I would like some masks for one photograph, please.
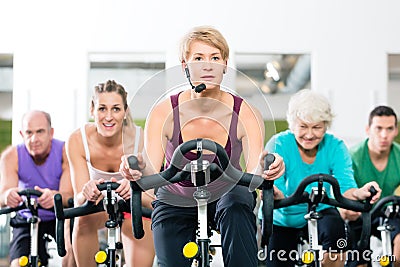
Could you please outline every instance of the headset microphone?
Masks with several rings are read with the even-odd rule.
[[[189,83],[192,87],[196,93],[199,93],[206,89],[206,85],[203,83],[200,84],[196,86],[193,85],[190,78],[190,75],[188,67],[186,67],[185,70],[186,76],[189,82]]]

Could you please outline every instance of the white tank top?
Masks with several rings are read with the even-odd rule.
[[[97,180],[102,178],[107,181],[111,179],[113,177],[117,179],[118,180],[120,180],[124,178],[121,174],[120,172],[108,172],[100,170],[92,166],[91,162],[90,161],[90,154],[87,140],[85,126],[87,125],[82,125],[81,130],[82,138],[85,152],[87,165],[88,166],[89,174],[91,180]],[[136,132],[135,135],[134,151],[133,154],[137,156],[140,139],[141,129],[139,126],[135,125]]]

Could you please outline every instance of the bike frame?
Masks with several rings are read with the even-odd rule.
[[[318,212],[316,210],[317,204],[325,195],[325,191],[323,187],[321,191],[321,189],[313,187],[311,191],[310,198],[309,196],[310,201],[308,205],[308,213],[303,217],[307,220],[308,234],[308,241],[306,244],[308,248],[304,250],[299,246],[300,250],[299,251],[299,255],[302,255],[302,259],[298,261],[306,264],[308,266],[312,266],[317,267],[321,266],[319,260],[314,260],[321,258],[320,252],[322,251],[322,247],[319,243],[318,234],[318,220],[323,216]],[[311,265],[306,263],[311,261]]]
[[[206,160],[202,160],[202,144],[199,140],[197,144],[197,148],[198,160],[190,161],[191,173],[191,181],[197,188],[193,195],[193,196],[197,203],[198,217],[198,225],[197,238],[196,243],[199,248],[199,252],[195,258],[198,262],[198,266],[203,267],[209,267],[213,257],[209,253],[210,245],[211,241],[208,234],[208,229],[207,206],[209,200],[211,195],[207,188],[208,183],[210,183],[210,163]]]
[[[208,234],[208,228],[207,207],[208,201],[210,197],[210,192],[204,187],[198,187],[196,191],[194,192],[193,196],[197,203],[198,215],[198,227],[197,238],[196,242],[199,248],[199,252],[196,258],[194,258],[198,261],[198,266],[203,267],[209,267],[212,257],[209,253],[211,241]]]
[[[107,229],[107,266],[112,267],[118,266],[122,267],[122,262],[121,251],[122,247],[121,238],[120,224],[118,221],[119,210],[118,209],[117,197],[115,191],[111,189],[111,184],[107,183],[107,195],[103,201],[104,208],[107,212],[110,218],[106,221],[105,226]]]
[[[39,227],[40,219],[38,215],[38,209],[41,208],[34,196],[39,197],[43,194],[41,192],[33,189],[26,189],[18,192],[19,196],[24,196],[26,197],[23,203],[17,207],[13,208],[4,208],[0,210],[0,214],[5,214],[18,211],[24,209],[28,209],[31,213],[32,217],[28,218],[27,221],[30,225],[31,242],[30,243],[30,253],[27,257],[23,255],[20,259],[20,265],[25,266],[38,267],[39,265],[38,247],[39,235],[38,231]]]
[[[199,226],[196,246],[200,252],[191,258],[198,258],[201,267],[208,267],[211,258],[209,253],[210,245],[210,240],[208,235],[207,212],[207,203],[210,196],[205,186],[209,182],[206,177],[212,172],[213,176],[224,181],[248,187],[252,192],[257,188],[264,190],[272,190],[273,184],[266,181],[260,176],[248,173],[241,172],[231,165],[227,154],[224,148],[220,145],[210,140],[204,139],[195,139],[186,142],[177,147],[172,157],[170,167],[160,173],[143,177],[137,181],[131,182],[131,198],[132,220],[133,231],[135,238],[140,239],[144,236],[141,208],[141,192],[150,189],[190,179],[190,177],[197,188],[194,195],[198,208],[198,218]],[[220,164],[212,163],[205,163],[202,159],[202,153],[203,149],[215,153]],[[187,163],[184,156],[188,151],[197,150],[197,160]],[[128,159],[129,165],[131,169],[139,169],[136,157],[130,156]],[[268,169],[270,164],[274,161],[275,157],[270,153],[265,159],[266,160],[265,169]],[[263,236],[267,234],[263,233]]]
[[[382,254],[380,258],[380,266],[393,266],[393,251],[391,237],[391,232],[395,230],[395,226],[388,223],[390,218],[400,217],[400,196],[388,196],[379,200],[371,211],[371,218],[379,218],[380,223],[376,230],[380,231],[382,246]]]
[[[31,240],[30,255],[30,264],[29,266],[35,267],[39,266],[38,246],[39,232],[39,227],[40,219],[38,215],[38,205],[36,199],[32,198],[27,198],[26,202],[28,207],[32,214],[32,217],[27,220],[30,225]]]
[[[130,211],[129,205],[125,201],[121,200],[117,201],[117,197],[115,191],[119,186],[119,184],[114,182],[107,182],[96,185],[100,191],[106,191],[106,195],[103,200],[96,205],[94,202],[88,201],[81,206],[72,208],[63,209],[62,202],[62,197],[59,193],[54,196],[56,216],[56,237],[58,253],[62,258],[66,254],[64,236],[64,220],[99,212],[106,211],[109,217],[105,224],[107,231],[107,252],[103,252],[103,254],[97,256],[105,261],[100,263],[110,267],[121,266],[122,262],[121,252],[119,251],[123,248],[121,241],[121,232],[120,228],[122,223],[122,219],[120,219],[121,213]]]
[[[340,187],[337,181],[333,176],[325,174],[317,174],[304,178],[301,182],[294,193],[286,198],[274,201],[273,207],[269,206],[267,207],[268,211],[267,214],[273,214],[272,209],[277,208],[281,208],[304,203],[308,203],[308,213],[304,216],[307,221],[308,232],[308,245],[309,249],[304,250],[309,253],[307,257],[311,260],[302,263],[308,266],[313,266],[317,267],[321,265],[319,261],[320,257],[321,248],[318,243],[318,232],[317,228],[318,224],[318,220],[322,217],[316,210],[319,203],[324,203],[334,207],[338,207],[355,211],[362,212],[363,224],[363,228],[359,245],[362,248],[367,248],[369,245],[371,218],[370,211],[372,206],[370,203],[371,197],[378,192],[372,186],[370,190],[371,196],[363,202],[358,201],[345,198],[340,192]],[[323,186],[323,183],[329,183],[332,187],[333,197],[328,197]],[[266,256],[267,247],[266,246],[259,251],[259,255]],[[310,194],[305,189],[310,184],[316,184],[312,189]],[[269,233],[272,233],[272,223],[268,224],[269,229],[270,227]],[[268,191],[269,197],[273,197],[273,192]],[[265,260],[265,258],[261,258],[261,260]]]

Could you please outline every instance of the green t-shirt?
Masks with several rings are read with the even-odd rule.
[[[368,148],[368,138],[366,140],[355,146],[350,149],[350,153],[352,158],[353,164],[354,176],[357,183],[358,187],[361,187],[368,182],[372,181],[376,181],[382,190],[381,198],[386,196],[393,195],[395,190],[400,184],[400,145],[397,143],[393,143],[390,153],[388,162],[386,168],[382,171],[378,171],[373,164],[370,158]]]

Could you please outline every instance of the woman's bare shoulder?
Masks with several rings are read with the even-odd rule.
[[[84,127],[86,136],[90,136],[95,130],[95,125],[91,123],[88,123],[83,126],[79,128],[78,128],[71,133],[68,140],[68,143],[78,144],[82,144],[82,127]]]
[[[169,97],[162,100],[153,107],[150,113],[151,116],[157,116],[164,115],[170,112],[172,108],[171,102]]]
[[[249,103],[244,99],[243,100],[241,108],[241,112],[239,115],[239,116],[241,115],[246,117],[250,115],[251,116],[253,116],[259,119],[261,116],[261,112],[255,107]]]

